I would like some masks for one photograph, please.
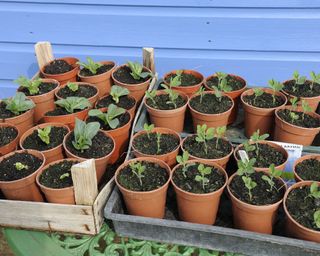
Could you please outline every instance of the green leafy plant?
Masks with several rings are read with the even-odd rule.
[[[203,183],[202,184],[202,187],[204,191],[206,185],[209,183],[209,179],[204,176],[211,174],[212,170],[212,168],[208,166],[206,168],[203,164],[199,164],[198,167],[198,171],[200,174],[201,175],[196,175],[195,180],[195,181]]]
[[[317,74],[313,71],[310,72],[311,81],[310,85],[310,89],[312,92],[315,83],[320,84],[320,73],[318,74]]]
[[[176,158],[177,162],[183,166],[182,173],[183,171],[183,176],[186,177],[186,172],[188,168],[191,165],[189,164],[188,166],[187,162],[189,159],[189,153],[186,151],[184,151],[182,156],[180,155],[179,154]]]
[[[97,122],[91,122],[87,124],[83,121],[79,119],[76,119],[75,124],[74,135],[74,139],[72,143],[75,149],[80,150],[82,153],[85,149],[89,149],[92,144],[92,140],[96,135],[98,132],[100,128],[100,124]]]
[[[150,99],[154,105],[157,105],[155,99],[155,98],[157,94],[156,90],[148,91],[148,89],[145,93],[147,99]]]
[[[254,151],[256,149],[255,145],[249,143],[251,142],[248,140],[246,140],[243,144],[244,148],[247,153]]]
[[[128,61],[127,64],[131,71],[131,76],[136,80],[140,80],[141,78],[143,79],[149,76],[152,76],[152,73],[148,72],[143,72],[143,65],[142,65],[138,62],[134,62]]]
[[[69,82],[68,81],[67,86],[72,92],[74,92],[78,91],[79,87],[80,86],[76,83]]]
[[[173,75],[170,79],[169,84],[170,88],[173,87],[180,86],[181,84],[181,82],[183,70],[176,70],[175,76],[173,78]]]
[[[320,210],[316,210],[318,211],[315,211],[313,216],[314,218],[314,223],[316,224],[317,228],[320,228]]]
[[[16,170],[20,171],[21,170],[30,168],[28,166],[21,163],[21,162],[17,162],[13,165],[15,165]]]
[[[241,176],[243,177],[241,177],[245,185],[245,186],[248,190],[249,198],[251,202],[252,200],[252,191],[257,185],[257,183],[253,181],[251,177]]]
[[[36,106],[35,105],[32,100],[27,99],[26,95],[25,94],[21,92],[17,92],[14,97],[6,99],[3,100],[6,106],[6,109],[13,113],[15,115],[19,115],[19,114],[28,110],[29,110]]]
[[[220,103],[222,100],[223,92],[216,86],[211,87],[214,89],[214,93]]]
[[[168,94],[169,98],[169,101],[166,102],[166,104],[173,104],[175,109],[176,108],[177,108],[176,102],[177,98],[178,100],[179,94],[166,85],[164,84],[162,84],[162,87],[166,89],[164,91]]]
[[[303,121],[305,117],[305,114],[312,111],[312,109],[306,100],[302,100],[302,105],[303,113],[302,117]]]
[[[289,101],[291,104],[293,110],[296,110],[298,103],[298,98],[296,97],[292,97],[294,98],[290,98]]]
[[[312,197],[316,199],[320,199],[320,193],[319,188],[317,182],[313,182],[310,187],[310,193],[308,197]]]
[[[249,177],[250,175],[250,174],[254,173],[254,164],[256,163],[256,159],[255,158],[251,158],[251,159],[244,161],[241,160],[237,161],[238,170],[237,171],[237,175],[242,176],[244,175],[245,176]]]
[[[41,139],[41,141],[48,145],[49,143],[50,145],[50,135],[51,129],[52,127],[50,126],[48,126],[42,129],[37,129],[37,134],[40,139]]]
[[[161,142],[161,133],[157,132],[156,134],[157,140],[157,153],[159,154],[161,150],[160,144]]]
[[[114,129],[118,126],[120,122],[118,118],[117,117],[125,113],[125,109],[124,109],[113,104],[110,104],[107,109],[108,109],[106,113],[105,113],[98,109],[93,109],[89,111],[89,116],[94,117],[96,117],[103,121],[105,125],[109,125],[110,127],[110,128]]]
[[[282,173],[282,171],[276,169],[274,164],[271,164],[269,167],[269,177],[268,175],[264,175],[263,174],[262,179],[265,181],[270,185],[270,189],[267,191],[272,191],[275,186],[274,178],[278,178],[281,177]]]
[[[61,180],[66,179],[64,178],[70,177],[70,173],[68,172],[63,174],[58,178]]]
[[[68,97],[65,99],[60,99],[56,101],[55,100],[55,104],[63,108],[69,113],[74,113],[75,110],[82,110],[86,108],[91,107],[91,103],[89,102],[87,98],[81,97]]]
[[[255,143],[255,148],[257,157],[259,154],[259,146],[258,142],[261,141],[262,141],[268,138],[269,136],[269,134],[264,134],[260,135],[260,130],[258,129],[257,131],[253,133],[253,134],[250,138],[251,141]]]
[[[149,141],[150,139],[150,134],[154,128],[154,124],[147,125],[149,124],[145,123],[143,127],[144,127],[144,131],[146,131]]]
[[[26,77],[25,76],[21,76],[13,82],[17,83],[20,86],[25,88],[29,91],[30,95],[34,95],[38,93],[39,93],[39,86],[41,85],[42,81],[43,80],[39,78],[33,79],[35,80],[30,80]]]
[[[87,59],[87,63],[81,62],[77,62],[77,64],[78,64],[86,69],[88,69],[91,73],[95,75],[96,74],[98,69],[102,66],[103,66],[102,64],[98,62],[94,62],[92,58],[88,57],[85,59]]]
[[[253,99],[254,103],[255,105],[256,103],[256,99],[264,93],[262,89],[258,88],[253,88],[254,94],[254,101]]]
[[[111,95],[113,100],[115,103],[119,103],[121,97],[124,96],[129,95],[129,93],[130,93],[128,89],[120,86],[114,85],[111,88],[110,95]]]
[[[226,92],[230,92],[232,89],[232,87],[228,85],[227,80],[227,78],[228,74],[223,72],[216,72],[216,75],[218,79],[218,87],[221,91]]]
[[[294,112],[290,112],[289,114],[291,121],[291,123],[295,123],[293,122],[299,119],[299,115]]]
[[[206,154],[208,154],[208,150],[207,141],[208,141],[214,138],[214,129],[212,128],[207,128],[207,125],[205,124],[201,125],[197,125],[197,130],[196,141],[204,144],[204,149]]]
[[[294,93],[297,89],[297,85],[302,85],[304,84],[306,80],[306,76],[300,76],[300,75],[298,71],[294,71],[293,76],[293,80],[295,81],[295,85],[293,87],[293,91]]]
[[[282,83],[277,81],[273,79],[272,79],[268,81],[270,87],[272,88],[273,92],[272,96],[273,98],[273,103],[275,103],[276,99],[276,92],[278,92],[282,90],[284,86]]]
[[[220,140],[224,135],[226,131],[226,126],[220,126],[222,127],[217,127],[215,130],[216,144],[215,146],[217,150],[219,143]]]
[[[199,95],[200,97],[200,103],[202,103],[203,98],[205,89],[202,85],[196,93],[196,95]]]
[[[131,170],[136,176],[139,180],[141,186],[143,185],[142,180],[143,176],[144,177],[143,173],[145,172],[146,167],[139,162],[133,162],[129,163],[129,165],[131,169]]]

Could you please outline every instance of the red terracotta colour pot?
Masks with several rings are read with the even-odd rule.
[[[16,153],[26,153],[31,154],[37,157],[43,161],[39,169],[34,172],[28,176],[18,180],[10,181],[0,181],[0,187],[3,193],[7,199],[14,200],[29,201],[33,201],[42,202],[43,198],[41,194],[39,189],[36,184],[36,176],[38,172],[44,165],[45,161],[45,157],[41,152],[33,150],[18,150],[20,151],[15,151],[8,154],[4,156],[0,157],[0,162]]]
[[[145,154],[141,152],[134,146],[134,142],[135,138],[147,133],[147,132],[143,130],[138,132],[133,136],[132,143],[133,154],[137,157],[152,157],[163,161],[169,165],[171,167],[173,167],[176,163],[176,158],[179,152],[181,141],[180,135],[176,132],[175,131],[168,128],[157,127],[152,130],[152,133],[169,134],[173,135],[174,136],[179,139],[179,144],[176,149],[175,149],[171,152],[165,154],[157,155],[151,155]]]
[[[197,125],[201,125],[205,124],[209,127],[213,127],[214,128],[223,126],[227,126],[230,114],[231,114],[232,110],[234,107],[234,103],[231,97],[227,95],[223,95],[229,98],[232,102],[232,106],[226,111],[221,113],[215,114],[208,114],[202,113],[192,108],[190,103],[193,98],[198,96],[199,95],[195,95],[191,96],[189,101],[188,104],[192,117],[193,123],[193,128],[195,132],[197,128]],[[210,91],[206,91],[208,92],[204,92],[204,94],[214,94],[214,92]]]
[[[78,76],[82,82],[93,84],[98,88],[99,92],[98,96],[101,97],[104,95],[109,94],[112,86],[111,74],[116,67],[115,63],[112,61],[101,61],[100,64],[107,65],[113,65],[113,67],[111,69],[104,73],[98,75],[88,76],[84,76],[80,75],[80,71],[79,69]]]
[[[315,242],[320,243],[320,231],[316,231],[305,227],[300,224],[295,220],[293,219],[287,209],[286,201],[289,194],[292,190],[300,187],[309,186],[314,182],[312,181],[302,181],[292,185],[287,191],[284,196],[284,201],[283,205],[286,215],[286,230],[289,235],[296,238]],[[320,186],[320,182],[318,182],[318,186]]]
[[[221,196],[227,184],[228,178],[226,171],[220,166],[214,163],[203,162],[198,160],[191,160],[187,163],[201,163],[206,164],[218,169],[222,172],[225,178],[225,182],[223,186],[219,189],[213,192],[209,193],[201,194],[197,194],[185,191],[177,186],[174,182],[172,177],[174,173],[181,165],[177,165],[172,171],[171,182],[174,188],[177,197],[177,201],[179,214],[180,219],[184,221],[201,224],[212,225],[215,223],[216,217],[218,210]]]
[[[165,213],[165,207],[167,190],[170,182],[171,176],[171,171],[169,166],[164,162],[158,159],[147,157],[142,157],[129,160],[123,163],[117,170],[115,174],[115,180],[118,187],[122,194],[129,214],[134,215],[146,217],[157,218],[163,218]],[[132,162],[136,162],[138,161],[143,161],[155,163],[162,167],[166,169],[169,176],[168,180],[164,185],[157,189],[150,191],[142,191],[144,192],[136,191],[132,191],[125,188],[119,184],[118,180],[118,176],[122,169],[128,165]]]
[[[19,140],[20,134],[19,136],[19,131],[14,125],[7,123],[0,123],[0,128],[4,127],[8,127],[13,128],[17,131],[17,136],[11,141],[9,143],[2,146],[0,146],[0,157],[9,153],[15,150],[16,150]]]
[[[311,145],[315,137],[319,132],[320,131],[320,127],[314,128],[306,128],[293,125],[283,120],[279,117],[278,112],[279,111],[283,109],[291,109],[291,106],[286,106],[276,110],[275,113],[276,118],[275,119],[275,125],[276,123],[275,129],[274,140],[284,142],[298,144],[305,146],[307,146]],[[316,112],[311,112],[307,114],[318,119],[320,119],[320,115],[315,113]],[[297,111],[300,111],[299,107]]]
[[[123,83],[114,78],[114,74],[117,70],[125,66],[129,66],[126,64],[125,64],[113,69],[111,76],[115,84],[123,87],[128,89],[130,91],[130,95],[135,98],[137,102],[140,102],[149,86],[152,78],[151,77],[146,81],[141,83],[135,84],[131,84]],[[144,68],[144,72],[148,72],[152,73],[151,70],[146,67],[142,67]]]
[[[41,151],[45,157],[46,161],[45,160],[45,165],[49,164],[50,163],[64,158],[64,154],[63,150],[62,141],[61,144],[51,149],[43,151]],[[68,126],[60,123],[43,123],[45,124],[40,124],[36,126],[35,126],[27,131],[21,136],[19,145],[21,149],[27,149],[23,147],[23,143],[27,137],[31,135],[34,131],[38,129],[42,129],[49,126],[56,127],[64,127],[69,132],[70,130]]]
[[[146,100],[146,98],[144,98],[144,103],[150,116],[151,122],[152,123],[157,127],[162,127],[171,129],[179,133],[183,131],[184,122],[185,114],[188,102],[188,96],[183,93],[179,91],[178,90],[179,95],[181,95],[186,101],[185,105],[181,106],[180,108],[169,110],[161,110],[153,108],[147,105]],[[162,90],[158,90],[160,91],[157,91],[157,95],[163,94],[167,94]]]
[[[274,124],[274,116],[275,110],[282,107],[286,105],[287,99],[285,95],[279,92],[274,93],[282,98],[284,102],[281,106],[273,108],[263,108],[255,107],[249,104],[244,101],[244,96],[254,94],[253,88],[245,91],[241,95],[241,100],[244,111],[245,136],[249,138],[253,133],[259,129],[261,134],[269,133],[267,134],[273,134]],[[264,92],[272,94],[274,90],[266,88],[261,88]]]
[[[190,74],[200,79],[201,80],[198,84],[189,86],[185,86],[181,85],[180,86],[172,87],[172,89],[183,92],[185,94],[189,97],[190,97],[197,92],[203,83],[204,82],[204,78],[202,74],[196,71],[192,70],[183,70],[183,74]],[[163,80],[164,83],[169,86],[169,82],[167,82],[167,79],[170,75],[175,74],[177,70],[173,70],[175,71],[168,72],[168,73],[164,75]]]
[[[247,83],[246,82],[242,77],[232,74],[227,74],[241,81],[245,84],[244,87],[238,90],[236,90],[228,92],[224,92],[224,94],[229,96],[233,99],[234,103],[234,107],[232,110],[228,120],[228,125],[234,123],[236,120],[238,114],[240,99],[240,95],[245,91],[247,87]],[[214,89],[209,86],[208,87],[207,81],[214,77],[216,77],[216,74],[215,74],[206,78],[204,82],[204,86],[210,91],[214,91]]]
[[[319,161],[320,161],[320,154],[308,154],[310,155],[305,155],[295,160],[293,167],[293,170],[296,182],[305,181],[304,179],[297,174],[296,170],[296,166],[300,163],[306,160],[311,159],[315,159]],[[320,170],[318,170],[319,171],[320,173]]]
[[[230,185],[233,179],[238,173],[234,173],[229,179],[227,188],[230,199],[232,203],[233,221],[235,227],[240,229],[259,233],[272,234],[273,225],[275,221],[278,209],[283,200],[282,199],[275,203],[270,205],[253,205],[243,202],[237,198],[233,195],[230,189]],[[284,185],[286,190],[287,187],[285,183],[282,179],[280,179]]]
[[[49,63],[43,66],[40,70],[41,73],[45,78],[54,79],[56,80],[62,85],[68,82],[74,82],[76,81],[76,77],[79,70],[79,65],[76,63],[80,60],[79,59],[72,57],[65,57],[63,58],[59,58],[49,62]],[[73,69],[65,73],[59,74],[48,74],[44,72],[45,67],[50,64],[56,60],[63,60],[73,67]]]

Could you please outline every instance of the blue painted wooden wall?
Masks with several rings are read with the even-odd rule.
[[[52,41],[56,56],[74,55],[83,59],[88,55],[98,60],[111,59],[120,64],[128,60],[141,59],[141,46],[154,47],[156,51],[156,67],[161,76],[166,71],[178,68],[197,69],[206,76],[217,71],[223,71],[238,74],[247,79],[250,85],[264,86],[269,78],[283,80],[289,77],[295,69],[305,74],[312,70],[320,72],[320,0],[119,0],[8,0],[0,2],[0,98],[12,95],[16,87],[11,81],[21,74],[32,76],[37,70],[33,44],[38,41]]]

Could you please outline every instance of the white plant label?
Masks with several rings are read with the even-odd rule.
[[[244,150],[239,150],[238,152],[242,162],[248,162],[249,160],[249,158],[247,152]]]

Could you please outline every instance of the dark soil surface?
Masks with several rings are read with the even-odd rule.
[[[265,144],[258,144],[259,149],[258,154],[257,156],[256,151],[256,150],[248,152],[247,152],[249,159],[253,158],[257,158],[256,159],[255,167],[264,168],[268,168],[272,163],[276,166],[278,166],[285,162],[285,157],[281,152],[269,145]],[[240,150],[244,150],[243,146],[242,148],[241,146]],[[238,157],[240,160],[240,157],[238,153]]]
[[[79,109],[75,109],[73,113],[69,113],[68,111],[61,107],[55,107],[57,108],[51,111],[46,112],[45,115],[46,116],[54,116],[67,115],[82,111],[84,110]]]
[[[14,114],[10,111],[6,109],[6,105],[5,103],[0,101],[0,118],[3,119],[15,117],[16,115]],[[20,115],[24,113],[26,112],[22,112],[21,114],[20,112]]]
[[[109,125],[104,123],[100,118],[96,117],[94,117],[88,116],[87,120],[86,121],[87,123],[92,122],[99,122],[101,126],[101,129],[108,131],[109,130],[114,130]],[[130,118],[130,117],[129,113],[125,113],[117,117],[119,121],[119,124],[115,129],[119,128],[123,126],[129,122]]]
[[[234,91],[242,89],[245,85],[245,83],[241,80],[240,80],[233,76],[228,75],[226,78],[227,82],[227,85],[231,87],[232,89],[232,91]],[[212,77],[206,81],[208,86],[212,88],[215,86],[218,86],[218,77]]]
[[[105,64],[103,65],[97,69],[97,70],[96,74],[93,74],[90,70],[85,68],[81,69],[80,74],[82,76],[93,76],[102,74],[110,70],[114,67],[114,64]]]
[[[4,146],[8,144],[16,138],[18,134],[18,131],[15,129],[11,127],[0,127],[0,147]]]
[[[65,160],[65,161],[51,165],[44,171],[43,172],[39,178],[39,182],[43,185],[47,187],[56,189],[69,187],[74,185],[73,184],[71,173],[71,168],[72,166],[80,162],[76,161]],[[69,176],[62,179],[60,179],[61,175],[66,174],[64,173],[69,173]]]
[[[107,107],[111,104],[114,104],[119,107],[123,108],[127,110],[131,109],[135,104],[135,100],[134,99],[127,96],[126,95],[119,98],[119,103],[117,103],[113,100],[111,95],[108,95],[108,96],[101,98],[97,103],[96,108],[103,108]]]
[[[299,97],[312,97],[319,96],[320,94],[320,84],[314,83],[313,88],[313,90],[312,91],[310,87],[311,81],[306,81],[304,85],[297,85],[296,88],[297,88],[295,92],[294,91],[295,81],[293,80],[287,81],[289,82],[284,83],[284,87],[283,90],[291,95]]]
[[[296,165],[295,170],[298,175],[304,180],[307,180],[320,181],[320,161],[314,158],[312,159],[307,159],[303,161]]]
[[[39,86],[39,92],[36,94],[30,95],[32,94],[30,94],[28,89],[24,87],[21,87],[17,90],[21,92],[22,92],[27,96],[32,96],[41,95],[49,92],[56,88],[58,84],[52,83],[48,83],[42,82]]]
[[[69,65],[66,61],[62,60],[54,60],[54,61],[49,64],[50,65],[45,66],[44,71],[47,74],[62,74],[71,71],[73,69],[72,65]]]
[[[99,131],[96,136],[92,139],[92,146],[88,149],[87,149],[82,152],[75,149],[72,143],[74,139],[74,135],[72,132],[70,136],[69,135],[66,141],[66,146],[71,153],[80,157],[88,159],[89,158],[99,158],[103,157],[107,155],[111,152],[114,147],[114,144],[111,138],[104,134],[103,132]]]
[[[211,174],[205,175],[209,182],[203,189],[202,182],[195,181],[195,177],[198,175],[202,176],[198,170],[199,163],[195,163],[195,164],[187,166],[187,170],[185,172],[185,177],[184,174],[183,168],[182,166],[177,169],[176,170],[173,175],[173,180],[176,185],[183,190],[189,192],[199,194],[208,193],[213,192],[219,189],[224,185],[225,181],[225,177],[222,172],[218,169],[208,165],[205,165],[205,167],[211,167],[212,169]]]
[[[304,119],[303,117],[303,113],[301,112],[295,111],[291,111],[293,112],[298,115],[299,115],[299,118],[296,120],[292,121],[290,117],[290,110],[286,109],[284,109],[278,111],[278,114],[281,119],[289,123],[300,127],[309,128],[316,128],[320,127],[320,119],[315,118],[307,114],[306,113]]]
[[[216,142],[217,138],[213,138],[213,139],[206,142],[207,143],[208,151],[207,149],[208,154],[206,156],[205,150],[205,146],[203,142],[197,142],[196,139],[196,135],[192,135],[185,140],[183,144],[183,148],[191,155],[197,157],[207,159],[218,159],[226,156],[231,152],[232,148],[232,146],[227,141],[223,139],[219,139],[218,146],[216,149]]]
[[[191,74],[183,73],[181,75],[181,85],[178,86],[191,86],[199,84],[201,81],[201,79]],[[170,83],[170,79],[175,77],[177,76],[176,74],[172,74],[168,76],[165,81],[169,84]]]
[[[243,98],[244,101],[250,105],[260,108],[272,108],[280,106],[285,103],[281,96],[275,96],[275,102],[273,102],[273,95],[269,93],[264,92],[261,96],[256,97],[256,100],[254,94],[250,95],[245,95]]]
[[[133,145],[139,152],[150,155],[160,155],[165,154],[171,152],[175,150],[179,147],[180,141],[177,137],[171,134],[161,134],[160,145],[160,150],[158,153],[157,139],[156,132],[153,132],[149,134],[149,136],[145,133],[138,136],[133,140]]]
[[[78,90],[74,92],[71,90],[70,90],[68,86],[66,86],[60,89],[59,90],[57,93],[58,96],[64,99],[68,97],[79,97],[90,98],[96,94],[97,92],[97,91],[96,87],[89,85],[81,84],[80,86],[79,84]]]
[[[153,108],[163,110],[170,110],[175,109],[174,105],[173,104],[169,104],[167,103],[169,100],[169,95],[167,94],[163,94],[155,96],[154,101],[155,99],[156,104],[155,104],[149,99],[146,100],[147,105]],[[177,107],[178,108],[179,108],[186,104],[186,100],[180,95],[179,95],[175,102]]]
[[[34,172],[40,167],[43,162],[41,159],[30,154],[26,153],[17,153],[9,157],[4,158],[2,162],[1,160],[0,167],[0,180],[3,181],[12,181],[20,179],[28,176]],[[16,163],[19,162],[29,167],[27,169],[17,170],[15,167],[15,163]]]
[[[190,106],[197,111],[202,113],[209,114],[216,114],[225,112],[231,108],[232,106],[232,102],[228,97],[224,96],[221,97],[221,103],[219,100],[214,94],[204,94],[202,100],[201,104],[200,101],[200,95],[195,97],[190,100]]]
[[[157,164],[149,162],[142,161],[141,164],[146,167],[143,173],[143,177],[141,178],[142,182],[142,187],[138,178],[132,171],[130,166],[126,166],[120,173],[117,178],[120,184],[127,189],[134,191],[151,191],[159,188],[163,186],[168,180],[169,176],[165,168],[163,168]]]
[[[62,144],[64,137],[68,132],[67,128],[61,127],[51,127],[50,138],[50,143],[48,144],[45,143],[39,138],[37,130],[33,131],[34,132],[27,137],[26,137],[25,141],[24,141],[22,146],[26,149],[33,149],[41,151],[49,150]]]
[[[287,209],[290,214],[292,218],[305,227],[318,231],[320,231],[320,227],[319,229],[314,222],[314,218],[313,216],[315,211],[319,210],[320,204],[320,198],[316,199],[313,197],[309,197],[310,191],[310,187],[308,186],[298,188],[294,189],[289,193],[286,202]]]
[[[283,198],[285,191],[283,184],[280,180],[274,179],[275,184],[275,188],[270,191],[270,186],[267,181],[262,180],[261,176],[266,175],[262,172],[256,172],[250,175],[250,176],[253,181],[257,183],[257,186],[251,190],[252,196],[252,201],[250,201],[248,190],[245,186],[241,176],[236,175],[230,184],[230,189],[233,195],[240,200],[249,204],[256,205],[264,205],[273,204],[279,201]]]
[[[119,81],[123,83],[130,84],[139,84],[144,82],[150,79],[150,77],[149,76],[145,78],[140,78],[139,80],[135,80],[131,75],[131,69],[127,66],[121,66],[114,74],[114,78]],[[146,70],[142,71],[145,72],[149,72]]]

